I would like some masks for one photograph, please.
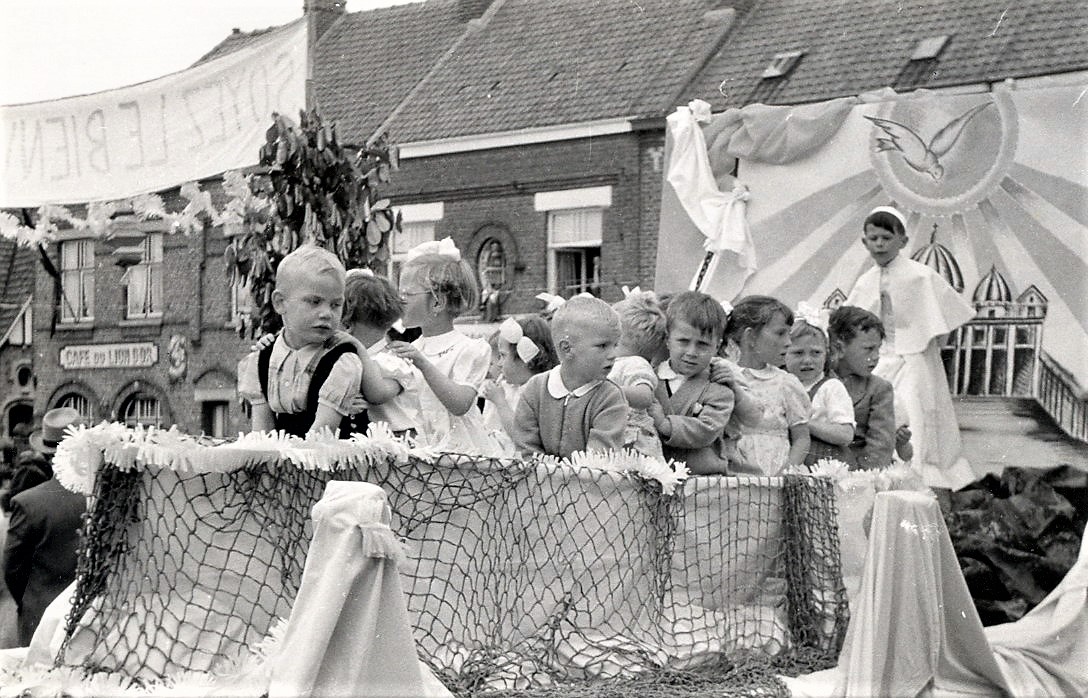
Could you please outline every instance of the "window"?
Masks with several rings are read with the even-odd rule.
[[[242,321],[253,314],[253,304],[248,277],[243,277],[239,276],[236,280],[230,287],[230,316],[229,321],[236,326]]]
[[[161,426],[162,419],[160,402],[156,398],[138,394],[126,399],[120,411],[121,420],[128,426],[142,425],[147,426]]]
[[[228,423],[228,402],[224,401],[207,401],[202,403],[202,430],[205,435],[215,437],[223,437],[227,435]]]
[[[162,271],[163,251],[163,237],[161,233],[149,233],[142,243],[142,255],[140,263],[130,267],[126,273],[125,295],[126,299],[126,318],[132,319],[161,317],[163,301]]]
[[[611,206],[611,186],[538,193],[534,198],[534,209],[547,212],[547,278],[548,292],[567,297],[583,292],[599,295],[601,282],[601,250],[603,235],[604,210]]]
[[[95,253],[93,240],[73,240],[60,242],[61,262],[61,322],[91,322],[94,318],[94,265]]]
[[[32,305],[28,302],[19,316],[13,324],[10,334],[8,336],[8,342],[13,346],[30,346],[32,343]]]
[[[388,276],[395,286],[399,283],[399,274],[401,265],[407,252],[420,244],[434,240],[437,224],[444,216],[444,204],[440,202],[404,205],[398,208],[402,218],[401,230],[392,232],[390,239],[390,266]]]
[[[87,424],[93,423],[94,416],[91,409],[91,403],[85,396],[77,393],[70,393],[61,397],[56,403],[56,407],[70,407],[76,410]]]

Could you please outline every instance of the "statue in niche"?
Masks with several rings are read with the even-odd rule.
[[[477,262],[477,270],[480,283],[480,309],[483,313],[483,321],[488,322],[494,322],[498,320],[501,310],[501,304],[508,293],[504,288],[506,284],[506,256],[501,242],[497,239],[491,238],[481,248]]]

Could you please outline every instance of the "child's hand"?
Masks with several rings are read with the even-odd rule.
[[[747,387],[746,381],[738,373],[733,371],[728,361],[719,357],[713,357],[710,362],[709,380],[714,383],[719,384],[734,389],[741,387]]]
[[[495,380],[486,380],[483,385],[481,391],[485,399],[494,403],[499,406],[506,404],[506,396],[505,391],[501,385]]]
[[[406,360],[415,365],[424,361],[425,359],[419,349],[410,343],[402,341],[393,341],[388,344],[390,351],[397,356]]]
[[[277,335],[269,333],[264,335],[255,341],[255,343],[250,347],[250,351],[260,352],[275,342],[276,336]]]
[[[369,403],[360,395],[356,394],[351,400],[348,406],[348,411],[349,415],[353,416],[365,410],[369,407]]]
[[[910,443],[912,433],[908,426],[904,425],[896,429],[895,439],[896,449],[900,448],[905,445]]]

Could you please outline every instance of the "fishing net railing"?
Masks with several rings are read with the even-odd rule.
[[[215,672],[222,661],[263,640],[277,618],[287,618],[299,586],[312,531],[310,512],[330,480],[359,480],[383,486],[393,512],[392,529],[405,543],[408,560],[401,573],[420,658],[457,694],[582,695],[630,694],[691,695],[703,686],[710,695],[786,695],[776,676],[834,666],[847,623],[847,605],[840,572],[833,484],[819,477],[744,478],[702,477],[688,479],[669,497],[655,481],[622,473],[456,455],[369,458],[337,471],[309,470],[275,457],[253,458],[227,473],[110,463],[109,454],[97,474],[80,556],[76,591],[57,665],[151,681],[182,671]]]

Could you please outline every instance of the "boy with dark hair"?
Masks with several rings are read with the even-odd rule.
[[[847,453],[852,469],[870,469],[883,468],[890,465],[895,444],[895,424],[893,390],[890,383],[872,374],[877,362],[885,331],[881,320],[872,313],[857,307],[843,305],[831,313],[829,324],[829,338],[833,357],[831,368],[846,387],[854,406],[855,432]]]
[[[665,457],[685,462],[693,475],[730,474],[730,458],[733,454],[733,443],[722,435],[733,412],[735,398],[732,390],[710,380],[710,362],[717,354],[721,345],[728,316],[721,304],[706,294],[689,291],[672,295],[666,311],[668,358],[657,367],[658,385],[656,391],[657,401],[650,405],[649,411],[662,441]]]

